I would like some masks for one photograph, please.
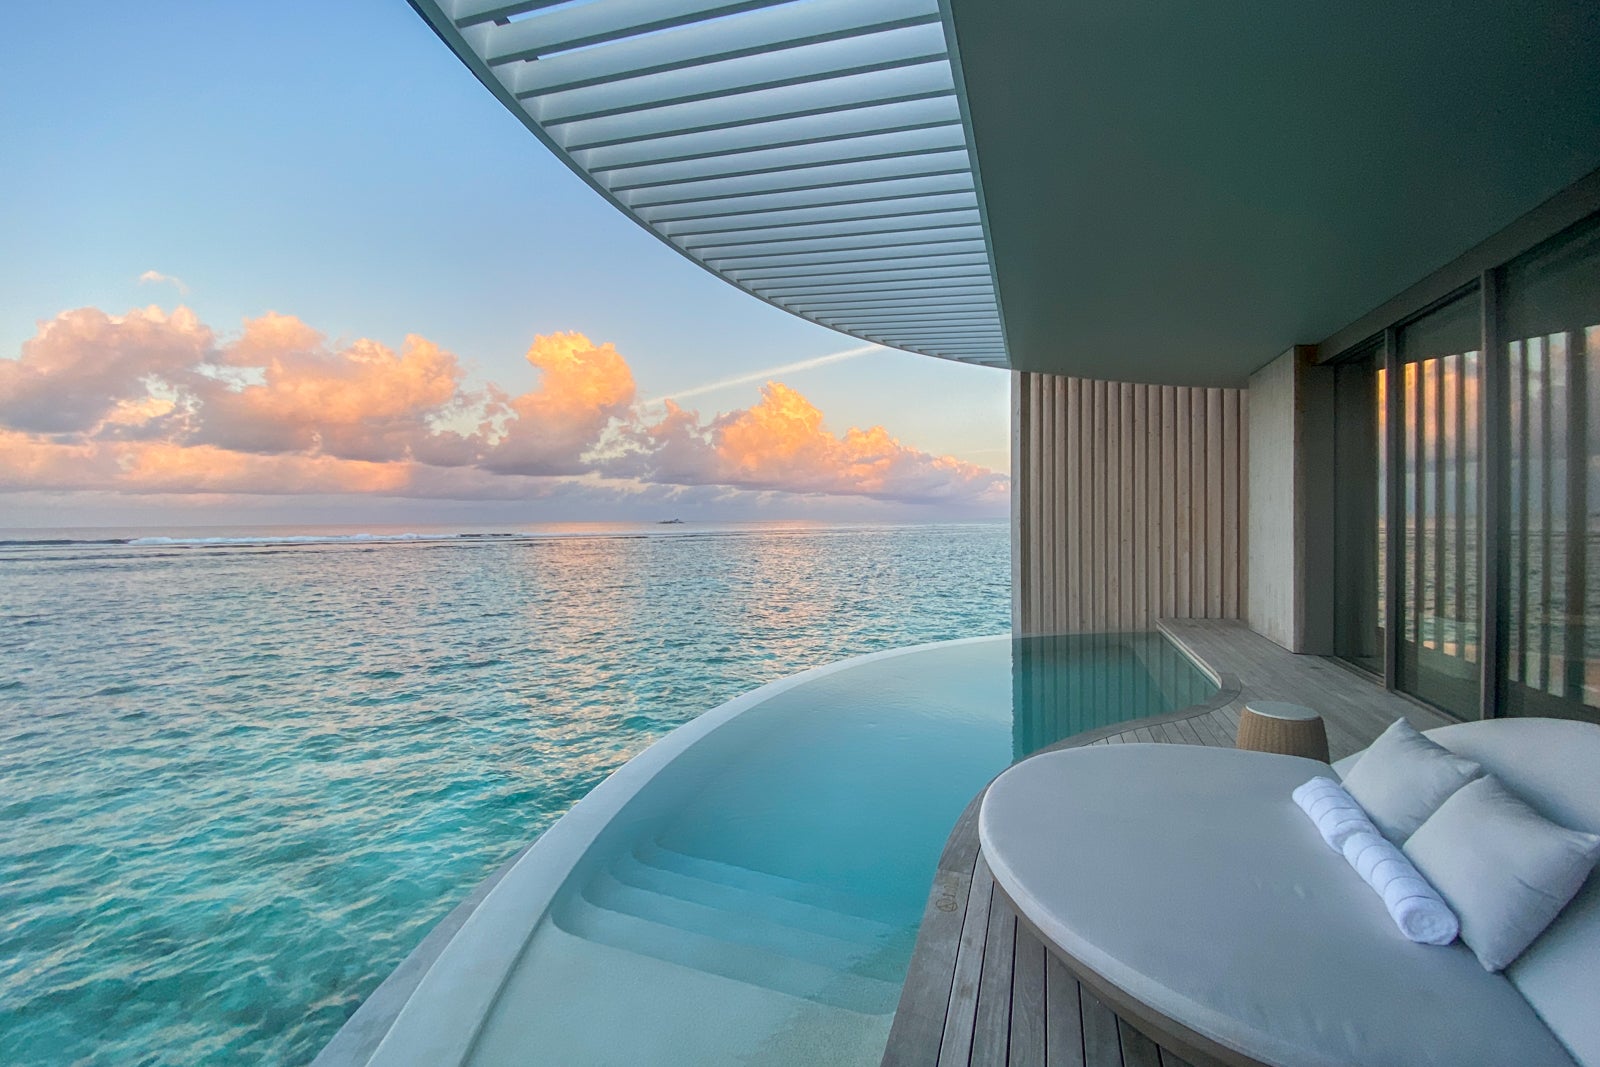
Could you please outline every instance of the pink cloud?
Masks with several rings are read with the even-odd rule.
[[[534,388],[515,396],[490,383],[475,388],[457,357],[424,337],[407,335],[398,351],[368,338],[337,347],[295,316],[272,313],[245,322],[239,335],[222,340],[185,307],[168,314],[153,306],[115,316],[87,307],[44,322],[16,359],[0,359],[0,490],[105,490],[129,493],[369,494],[470,499],[529,499],[558,484],[578,493],[629,494],[651,487],[714,487],[996,507],[1004,502],[1007,479],[991,470],[906,446],[881,426],[832,433],[819,410],[792,388],[769,381],[757,405],[708,419],[672,403],[653,421],[642,415],[631,369],[616,348],[572,332],[536,337],[525,356],[539,376]]]
[[[0,424],[41,433],[88,432],[122,401],[148,397],[152,383],[186,372],[210,359],[216,338],[188,309],[180,307],[169,316],[154,306],[114,316],[90,307],[60,313],[54,320],[39,323],[36,336],[23,344],[19,360],[0,359]]]
[[[454,355],[421,337],[408,335],[399,352],[365,338],[339,350],[330,349],[321,335],[292,316],[272,314],[246,322],[243,336],[223,349],[220,362],[230,368],[257,371],[261,381],[242,383],[228,377],[195,376],[187,383],[199,403],[193,442],[244,452],[273,454],[307,452],[370,462],[410,459],[421,452],[432,462],[465,463],[473,459],[473,446],[458,433],[435,430],[434,422],[460,413],[479,398],[463,391],[465,372]]]
[[[542,372],[538,389],[503,401],[511,415],[503,436],[488,454],[483,465],[493,471],[527,474],[577,474],[586,469],[581,459],[611,422],[626,415],[637,394],[630,368],[612,344],[596,345],[579,332],[569,332],[537,337],[526,354],[527,361]]]
[[[649,480],[680,484],[720,484],[750,488],[844,495],[859,495],[910,502],[961,501],[999,503],[1005,499],[1007,480],[1001,474],[946,456],[938,456],[904,445],[881,426],[835,434],[825,428],[823,413],[798,392],[778,382],[768,382],[757,405],[702,423],[699,416],[667,401],[665,416],[635,432],[639,448],[618,466],[636,471]]]

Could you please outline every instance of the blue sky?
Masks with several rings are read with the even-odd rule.
[[[0,358],[14,358],[42,321],[74,307],[117,313],[154,302],[169,310],[182,302],[223,336],[268,311],[295,316],[338,343],[368,336],[396,349],[413,332],[456,354],[471,375],[517,393],[538,381],[523,355],[535,335],[574,330],[623,354],[645,399],[858,346],[858,342],[776,310],[714,278],[635,226],[570,173],[483,89],[402,0],[341,0],[337,3],[98,3],[14,6],[0,45],[0,136],[8,159],[0,174]],[[1007,377],[1001,372],[884,351],[782,377],[823,412],[830,430],[881,424],[907,446],[1002,471],[1007,468]],[[694,396],[706,416],[756,403],[759,381]],[[135,281],[147,269],[181,278],[190,291]]]

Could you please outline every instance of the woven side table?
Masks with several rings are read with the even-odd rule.
[[[1329,751],[1325,725],[1319,714],[1310,708],[1289,703],[1264,701],[1251,701],[1241,711],[1236,743],[1237,748],[1299,756],[1329,762]]]

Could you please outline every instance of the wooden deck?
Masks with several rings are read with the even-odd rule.
[[[941,857],[883,1060],[886,1067],[1192,1067],[1188,1062],[1140,1032],[1097,999],[1022,923],[995,885],[979,849],[976,826],[981,793],[958,820]],[[1404,715],[1421,730],[1449,723],[1447,717],[1389,692],[1352,671],[1322,658],[1293,655],[1239,623],[1212,621],[1171,621],[1160,624],[1169,637],[1239,690],[1234,700],[1221,707],[1135,721],[1119,729],[1097,731],[1061,742],[1056,748],[1140,742],[1233,746],[1240,706],[1251,699],[1285,700],[1317,708],[1325,720],[1334,760],[1363,748],[1396,718]]]

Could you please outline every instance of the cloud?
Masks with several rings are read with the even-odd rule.
[[[538,379],[532,388],[516,395],[490,382],[476,386],[458,357],[422,336],[408,335],[396,350],[370,338],[339,345],[293,315],[271,313],[245,321],[236,335],[221,337],[189,310],[151,307],[116,315],[81,307],[42,323],[15,359],[0,359],[0,491],[100,491],[130,494],[357,494],[471,500],[535,500],[559,490],[563,501],[684,493],[799,493],[999,510],[1004,504],[1007,479],[994,471],[906,446],[881,426],[833,433],[816,407],[787,385],[769,380],[755,406],[706,418],[666,397],[653,407],[640,403],[629,364],[615,348],[571,331],[536,337],[525,354]],[[853,358],[876,345],[785,365],[793,371]],[[680,398],[743,381],[742,376],[679,393]]]
[[[778,382],[767,382],[758,404],[702,424],[699,416],[667,400],[665,416],[635,431],[635,449],[613,465],[652,481],[689,485],[714,484],[793,492],[860,495],[909,503],[954,502],[1004,503],[1008,480],[1001,474],[946,456],[937,456],[904,445],[881,426],[835,434],[826,429],[822,412],[795,390]]]
[[[64,312],[51,321],[39,323],[36,335],[23,344],[19,360],[0,360],[0,424],[41,433],[88,432],[123,402],[142,400],[150,395],[152,382],[179,376],[211,359],[215,337],[190,311],[181,307],[169,315],[154,306],[114,317],[91,307]]]
[[[159,284],[164,283],[173,285],[181,295],[189,295],[190,287],[179,278],[153,270],[146,270],[137,277],[138,284]]]
[[[538,475],[580,474],[586,467],[582,459],[611,421],[626,415],[635,398],[635,383],[628,365],[611,344],[596,345],[580,333],[572,332],[537,337],[525,356],[530,364],[542,372],[540,389],[502,401],[510,415],[503,433],[484,459],[484,467],[497,472]]]
[[[308,452],[344,459],[379,462],[417,458],[450,464],[469,463],[475,454],[475,444],[459,432],[439,430],[436,423],[468,413],[483,397],[463,390],[465,372],[454,355],[419,336],[408,335],[399,352],[365,338],[336,350],[322,336],[292,316],[271,314],[246,322],[242,337],[221,351],[219,374],[194,376],[187,382],[197,410],[191,443],[260,454]],[[227,371],[250,371],[251,380]]]

